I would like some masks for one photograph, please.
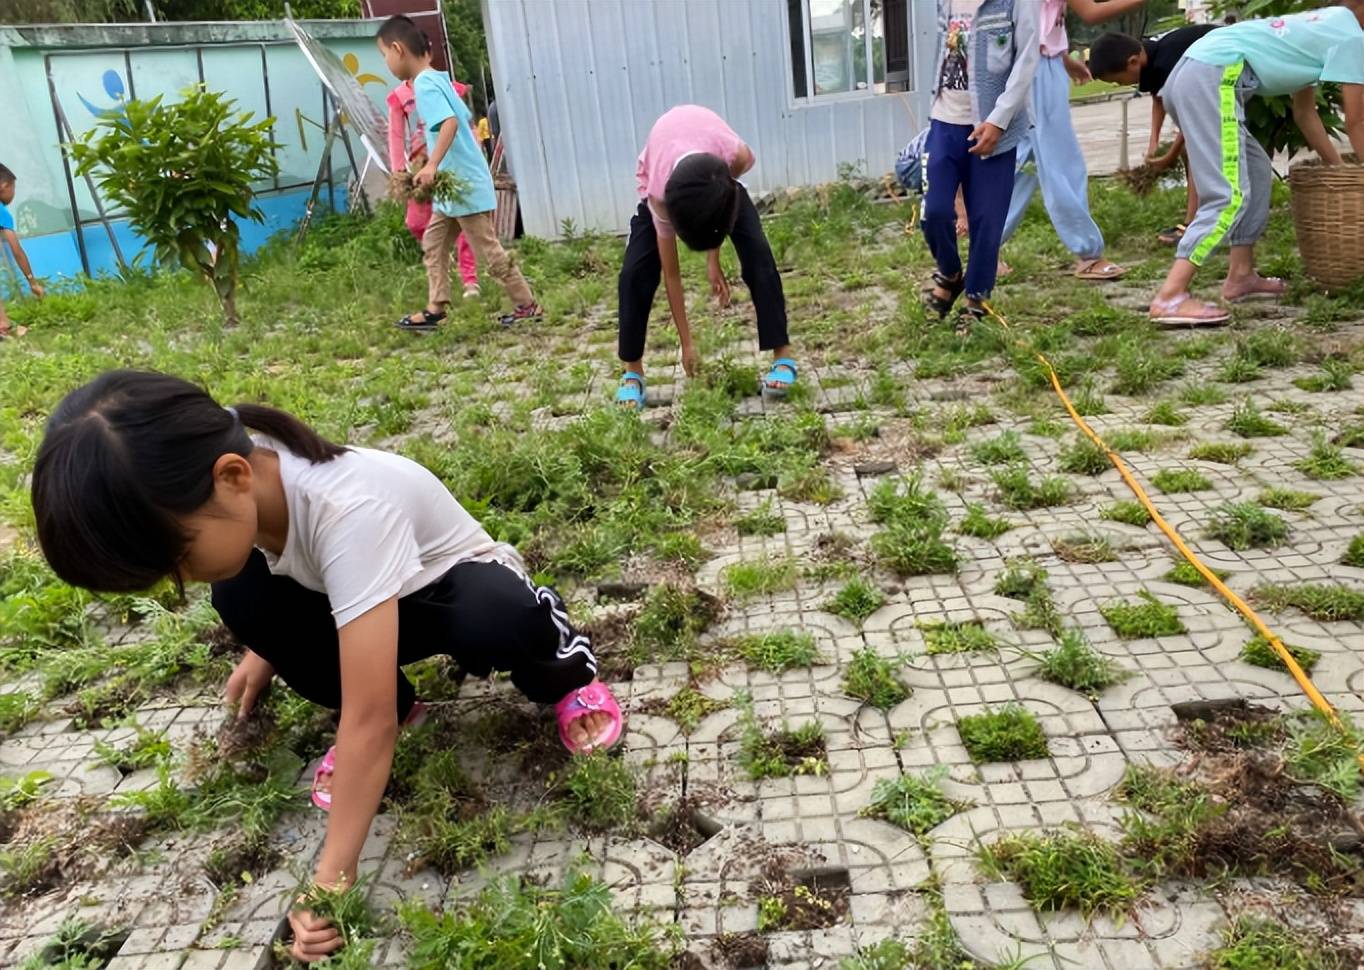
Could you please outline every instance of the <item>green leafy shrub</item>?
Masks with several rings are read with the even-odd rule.
[[[161,263],[177,262],[212,285],[228,325],[237,323],[236,295],[240,261],[238,220],[264,222],[264,213],[255,203],[254,186],[278,173],[270,131],[276,119],[253,120],[253,114],[236,112],[236,102],[199,85],[186,89],[178,103],[164,104],[161,97],[125,101],[122,111],[107,115],[70,149],[78,174],[94,176],[105,199],[126,213],[134,229],[148,240]]]

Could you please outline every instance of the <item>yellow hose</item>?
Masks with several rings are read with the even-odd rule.
[[[1345,729],[1334,708],[1319,691],[1288,649],[1249,604],[1223,582],[1217,574],[1204,564],[1154,506],[1148,494],[1131,472],[1127,464],[1079,414],[1061,383],[1054,367],[1047,357],[1039,351],[1031,351],[1045,369],[1052,387],[1074,424],[1104,453],[1157,526],[1185,559],[1266,641],[1283,662],[1294,680],[1316,709],[1322,713],[1333,726],[1344,733]],[[1008,321],[986,302],[986,311],[1007,330],[1013,332]],[[1364,772],[1364,751],[1356,756]]]

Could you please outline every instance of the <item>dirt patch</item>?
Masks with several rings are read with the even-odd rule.
[[[754,932],[738,934],[724,934],[715,939],[711,948],[712,955],[726,967],[732,970],[754,970],[765,967],[768,959],[769,945],[767,938],[761,934]]]
[[[204,872],[219,890],[244,879],[244,874],[257,879],[279,868],[283,863],[285,858],[282,852],[265,838],[257,837],[233,837],[216,846],[204,861]]]
[[[648,812],[649,823],[648,834],[652,839],[679,855],[687,855],[722,830],[723,826],[703,811],[702,800],[684,797],[674,802]]]
[[[215,657],[239,658],[245,648],[226,627],[221,624],[199,637],[201,641],[209,647],[210,656]]]
[[[583,630],[591,639],[593,651],[598,661],[598,675],[601,680],[609,682],[630,681],[633,677],[634,665],[627,653],[635,619],[639,611],[637,606],[633,608],[613,610],[592,620],[584,626]]]
[[[1194,750],[1212,753],[1227,753],[1279,745],[1287,738],[1287,732],[1280,713],[1273,708],[1242,703],[1208,711],[1209,717],[1195,717],[1181,722],[1176,732],[1175,742]]]
[[[14,855],[17,862],[0,881],[0,896],[35,896],[94,876],[136,849],[151,827],[145,817],[134,813],[102,811],[102,799],[88,796],[67,800],[43,800],[10,814],[7,823],[9,831],[4,850]]]
[[[760,927],[765,930],[808,930],[828,928],[845,921],[848,914],[851,889],[848,871],[845,867],[827,867],[791,869],[769,867],[763,874],[762,896],[760,900]]]
[[[570,759],[569,753],[559,738],[553,721],[527,705],[501,701],[489,703],[493,710],[464,726],[462,733],[474,739],[492,754],[513,757],[527,777],[540,778],[565,767]]]

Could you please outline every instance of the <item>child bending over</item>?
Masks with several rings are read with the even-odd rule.
[[[997,273],[999,249],[1013,187],[1017,146],[1028,128],[1027,98],[1040,55],[1040,0],[938,0],[939,60],[935,76],[931,124],[925,148],[925,193],[922,222],[924,234],[937,266],[926,305],[944,319],[964,290],[967,298],[962,327],[985,315],[983,304],[992,291]],[[965,203],[970,238],[968,261],[964,273],[958,248],[957,218],[954,203],[959,187]]]
[[[314,881],[336,888],[355,881],[360,853],[387,784],[399,725],[416,720],[422,709],[400,667],[440,653],[453,657],[461,670],[480,677],[501,669],[531,701],[555,705],[561,739],[574,752],[609,747],[619,739],[624,721],[610,690],[596,679],[596,662],[587,637],[573,630],[558,594],[531,581],[515,549],[494,541],[427,469],[399,455],[330,443],[292,415],[257,404],[223,408],[200,388],[170,375],[112,370],[66,396],[49,420],[33,471],[32,500],[41,549],[57,575],[71,584],[99,591],[136,591],[165,578],[212,583],[212,604],[247,651],[228,682],[226,694],[244,716],[275,675],[310,701],[341,711],[335,745],[316,769],[312,800],[331,815]],[[295,957],[316,960],[342,945],[335,928],[305,912],[292,914]]]
[[[8,206],[13,202],[16,192],[16,175],[7,167],[0,164],[0,235],[11,252],[20,271],[24,276],[33,295],[38,298],[44,297],[44,287],[35,278],[30,263],[17,235],[15,222]],[[10,336],[22,336],[24,329],[15,327],[7,313],[4,303],[0,299],[0,340]]]
[[[432,69],[429,40],[410,18],[394,15],[381,26],[376,39],[389,70],[401,81],[411,82],[417,114],[425,128],[427,162],[415,178],[420,185],[432,185],[437,171],[448,171],[464,183],[466,191],[463,199],[433,201],[433,212],[423,236],[424,260],[428,276],[428,302],[424,310],[400,319],[396,325],[405,330],[432,331],[446,318],[450,295],[450,250],[454,236],[461,232],[467,236],[479,263],[501,284],[513,302],[514,310],[500,319],[504,327],[544,316],[526,281],[496,237],[493,216],[497,200],[490,170],[473,134],[471,111],[455,93],[449,74]]]
[[[1150,317],[1157,323],[1177,326],[1220,325],[1230,317],[1225,308],[1195,300],[1188,291],[1197,270],[1223,242],[1230,246],[1228,273],[1220,293],[1230,303],[1255,298],[1278,298],[1286,288],[1282,280],[1262,277],[1256,272],[1253,249],[1268,221],[1273,173],[1268,154],[1247,131],[1244,106],[1253,95],[1293,95],[1293,117],[1311,148],[1327,163],[1338,164],[1342,161],[1320,118],[1316,104],[1316,86],[1333,81],[1342,85],[1347,135],[1355,151],[1364,159],[1364,0],[1345,0],[1343,5],[1269,19],[1244,21],[1212,31],[1194,42],[1175,66],[1160,93],[1166,109],[1182,132],[1199,201],[1198,213],[1177,246],[1177,258],[1150,306]]]
[[[706,252],[711,290],[722,306],[729,306],[730,290],[719,261],[719,250],[727,237],[732,241],[756,310],[760,349],[773,351],[774,361],[761,387],[764,395],[784,397],[797,378],[797,364],[791,356],[782,281],[755,207],[739,178],[756,164],[752,151],[716,113],[698,105],[682,105],[669,110],[654,123],[638,161],[636,177],[641,201],[630,223],[630,233],[618,283],[619,309],[618,354],[625,367],[616,398],[619,407],[641,411],[645,405],[644,351],[650,310],[662,276],[669,307],[680,338],[684,370],[690,377],[697,374],[700,361],[692,340],[681,277],[677,243],[679,238],[692,250]]]
[[[1095,77],[1113,84],[1133,85],[1152,98],[1151,133],[1145,161],[1159,171],[1168,170],[1184,153],[1184,136],[1178,132],[1171,147],[1163,156],[1159,149],[1166,113],[1161,91],[1174,68],[1193,43],[1219,25],[1199,24],[1176,29],[1156,38],[1141,40],[1116,32],[1103,34],[1091,47],[1089,68]],[[1195,217],[1199,202],[1192,178],[1186,166],[1187,204],[1184,222],[1161,232],[1160,237],[1162,242],[1177,243]]]

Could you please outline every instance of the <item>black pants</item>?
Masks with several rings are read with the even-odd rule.
[[[643,359],[649,314],[660,283],[662,270],[655,227],[646,201],[642,201],[630,224],[630,233],[619,279],[619,323],[618,354],[622,361],[631,362]],[[740,197],[737,221],[730,236],[739,259],[742,277],[750,292],[756,310],[760,349],[771,350],[789,344],[786,309],[781,278],[756,209],[744,188],[739,186]]]
[[[485,678],[492,670],[509,671],[514,684],[534,703],[554,703],[595,678],[597,665],[587,637],[572,630],[562,600],[551,589],[533,586],[515,571],[496,563],[469,562],[457,565],[436,582],[398,601],[399,623],[398,666],[443,654],[451,656],[464,673]],[[239,576],[212,585],[212,604],[236,638],[271,664],[286,685],[313,702],[333,710],[341,707],[339,640],[327,595],[307,589],[289,577],[272,575],[260,550],[256,550]],[[416,699],[413,686],[398,669],[398,716],[404,720]]]

